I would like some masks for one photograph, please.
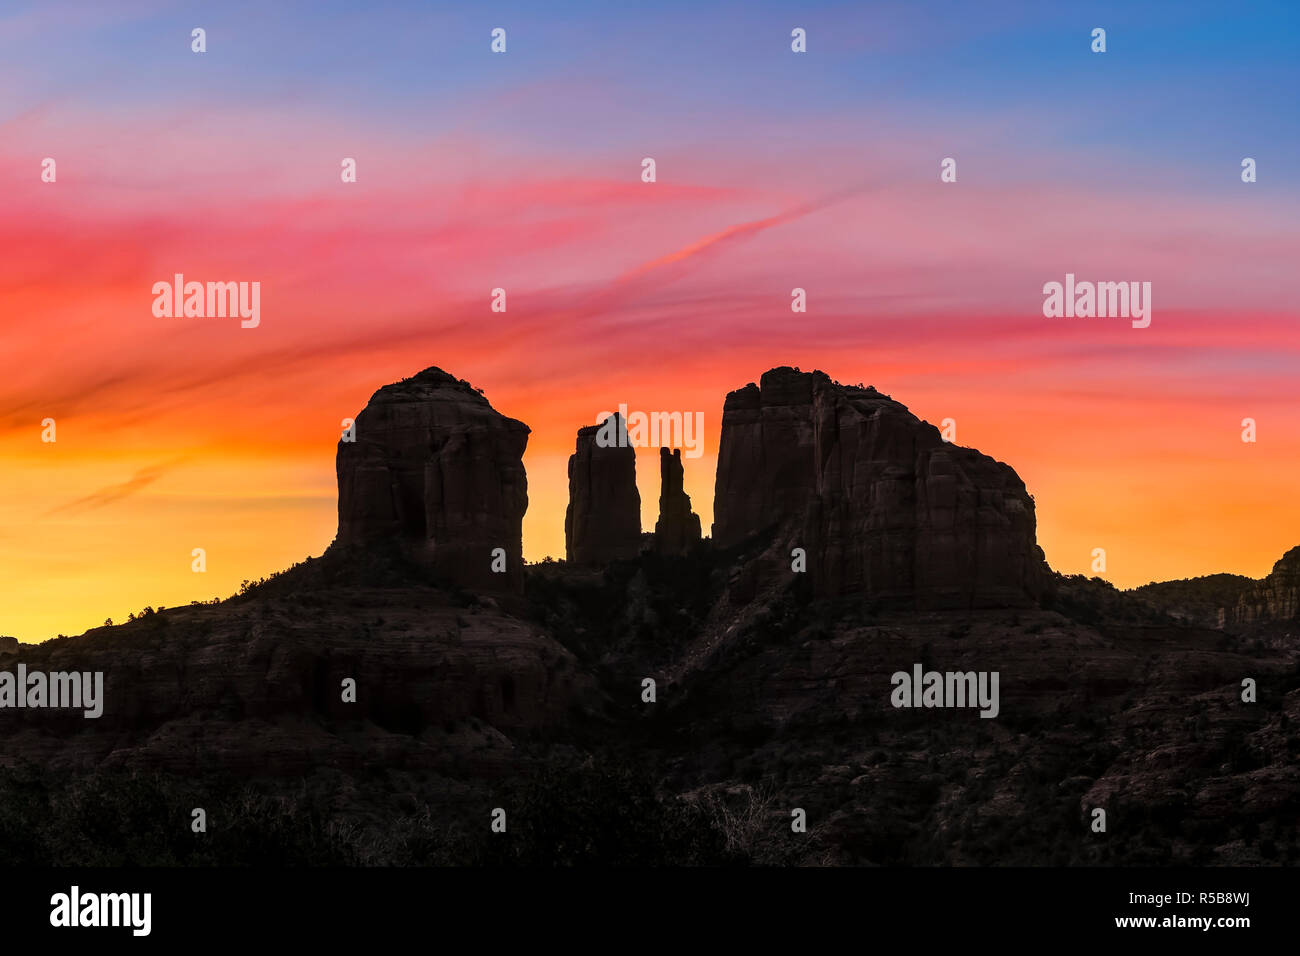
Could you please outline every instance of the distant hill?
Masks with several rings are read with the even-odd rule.
[[[1241,575],[1221,573],[1192,578],[1152,583],[1133,589],[1129,593],[1176,619],[1207,627],[1220,627],[1219,609],[1235,607],[1242,594],[1257,584],[1254,579]]]

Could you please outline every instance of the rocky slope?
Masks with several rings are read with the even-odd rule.
[[[129,766],[183,773],[210,772],[296,774],[323,767],[352,770],[380,766],[468,768],[479,774],[498,772],[512,760],[509,734],[558,726],[592,693],[592,685],[571,653],[536,626],[484,602],[407,581],[386,570],[391,586],[349,586],[352,570],[337,563],[325,576],[319,573],[327,557],[220,605],[197,605],[150,613],[131,623],[23,648],[19,658],[29,671],[101,671],[105,675],[103,716],[86,720],[79,711],[0,709],[0,766],[25,758],[53,766]],[[345,699],[344,680],[355,681],[354,703]]]
[[[862,864],[1300,863],[1295,821],[1300,810],[1300,735],[1300,668],[1295,654],[1259,650],[1212,630],[1176,627],[1086,626],[1045,610],[884,614],[871,620],[831,619],[775,606],[739,626],[673,688],[663,731],[682,749],[673,766],[690,792],[725,797],[735,813],[760,809],[770,829],[752,837],[775,861]],[[939,671],[999,671],[1002,709],[995,720],[962,710],[900,710],[890,706],[891,674],[917,663]],[[778,822],[796,805],[816,822],[806,843],[777,838]],[[1105,835],[1088,829],[1092,808],[1106,809],[1109,819]],[[1241,681],[1249,676],[1262,690],[1258,703],[1243,703]]]

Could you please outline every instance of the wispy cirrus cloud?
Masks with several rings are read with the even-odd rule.
[[[50,509],[45,513],[46,517],[62,514],[76,514],[108,506],[131,496],[151,485],[182,463],[185,459],[177,459],[139,469],[128,479],[119,483],[103,487],[89,494]]]

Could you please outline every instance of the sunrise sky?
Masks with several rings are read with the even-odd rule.
[[[704,411],[706,455],[686,462],[686,487],[708,533],[722,399],[776,364],[822,369],[843,382],[873,384],[931,422],[955,418],[958,441],[1012,464],[1037,500],[1039,539],[1054,569],[1084,573],[1101,546],[1117,586],[1230,570],[1260,577],[1300,536],[1300,110],[1300,30],[1294,4],[767,4],[505,4],[179,3],[127,0],[115,3],[7,3],[0,11],[0,306],[0,633],[38,641],[153,607],[211,598],[325,549],[336,531],[334,456],[341,425],[381,386],[435,364],[483,388],[497,410],[530,424],[525,557],[562,556],[567,463],[576,430],[605,409]],[[261,327],[242,330],[237,319],[155,318],[151,286],[180,272],[190,279],[262,282]],[[1082,279],[1151,281],[1154,321],[1044,318],[1042,286],[1070,272]],[[638,457],[644,528],[653,527],[659,494],[655,451]],[[957,159],[958,182],[939,182],[941,158]],[[790,313],[793,287],[807,289],[808,314]],[[489,312],[492,288],[507,289],[508,313]],[[808,30],[808,53],[790,52],[794,26]],[[357,159],[358,183],[340,182],[342,158]],[[1258,183],[1240,181],[1242,157],[1258,161]],[[489,32],[507,29],[507,53],[491,53]],[[642,157],[656,159],[658,182],[640,182]],[[207,30],[207,53],[190,52],[192,28]],[[1090,32],[1105,27],[1108,52],[1092,54]],[[1244,417],[1258,421],[1258,443],[1240,440]],[[190,571],[194,547],[207,550],[207,574]],[[40,181],[43,158],[57,160],[57,182]],[[57,443],[42,443],[42,419],[56,419]]]

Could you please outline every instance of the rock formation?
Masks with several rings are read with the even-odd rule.
[[[103,674],[102,715],[87,720],[79,707],[0,707],[0,862],[28,865],[176,865],[476,864],[679,865],[680,826],[663,801],[682,799],[707,810],[764,817],[763,781],[798,779],[799,801],[819,824],[818,839],[775,846],[762,827],[694,828],[688,865],[1234,865],[1295,865],[1300,765],[1294,758],[1300,699],[1293,624],[1300,606],[1300,548],[1292,549],[1262,582],[1225,575],[1153,584],[1129,594],[1077,575],[1057,585],[1057,607],[969,613],[968,607],[1029,600],[1046,570],[1034,542],[1033,503],[1011,468],[951,444],[886,396],[784,368],[729,396],[723,422],[715,531],[726,549],[698,550],[691,565],[649,561],[627,574],[594,574],[561,561],[536,567],[528,601],[430,588],[425,565],[404,558],[461,555],[468,565],[501,527],[517,536],[525,499],[520,458],[528,429],[495,413],[470,387],[434,369],[379,392],[359,418],[356,443],[339,447],[340,545],[219,602],[152,610],[125,623],[30,645],[0,636],[0,672]],[[1002,674],[997,721],[965,711],[899,714],[889,691],[893,674],[923,661],[927,672]],[[485,811],[524,780],[548,801],[594,793],[582,841],[563,827],[516,827],[502,856]],[[659,544],[675,550],[699,537],[678,455],[662,451]],[[223,806],[236,823],[194,843],[182,827],[120,827],[144,793],[151,806]],[[867,613],[861,602],[808,604],[776,589],[791,583],[791,547],[807,549],[807,581],[822,593],[897,599],[922,613]],[[1134,840],[1086,840],[1092,810],[1119,797]],[[1287,622],[1247,637],[1203,626],[1208,607]],[[660,675],[653,729],[629,699],[645,674]],[[645,766],[663,799],[639,800],[640,780],[611,790],[632,760]],[[225,780],[258,780],[235,804],[211,802]],[[1246,674],[1270,695],[1268,704],[1237,706]],[[771,588],[737,607],[737,575]]]
[[[1237,624],[1248,624],[1260,621],[1289,621],[1300,617],[1300,545],[1285,553],[1274,566],[1271,573],[1242,594],[1235,607],[1226,610],[1226,623]]]
[[[724,405],[715,496],[714,544],[728,548],[763,530],[775,533],[762,576],[791,572],[791,550],[803,547],[815,593],[821,596],[861,595],[892,603],[923,608],[1013,606],[1033,604],[1045,584],[1047,568],[1036,542],[1034,503],[1014,470],[976,451],[944,442],[937,429],[913,416],[906,407],[871,388],[841,386],[824,374],[783,367],[764,373],[760,382],[730,393]]]
[[[525,424],[497,413],[477,389],[437,368],[429,368],[412,377],[377,390],[355,420],[355,441],[340,440],[336,462],[339,490],[338,545],[364,545],[382,541],[396,541],[418,559],[428,563],[436,578],[478,588],[522,590],[522,519],[527,506],[527,480],[521,460],[530,431]],[[502,556],[504,551],[505,572],[498,574]]]
[[[626,423],[616,412],[599,425],[587,426],[578,430],[575,453],[570,457],[568,468],[570,498],[565,520],[566,555],[568,562],[587,565],[600,565],[637,555],[640,544],[640,496],[636,485],[635,450],[627,440]]]
[[[680,449],[660,448],[661,489],[660,502],[660,515],[655,527],[655,547],[660,554],[682,554],[701,538],[700,518],[691,510],[690,498],[684,491],[684,474]]]

